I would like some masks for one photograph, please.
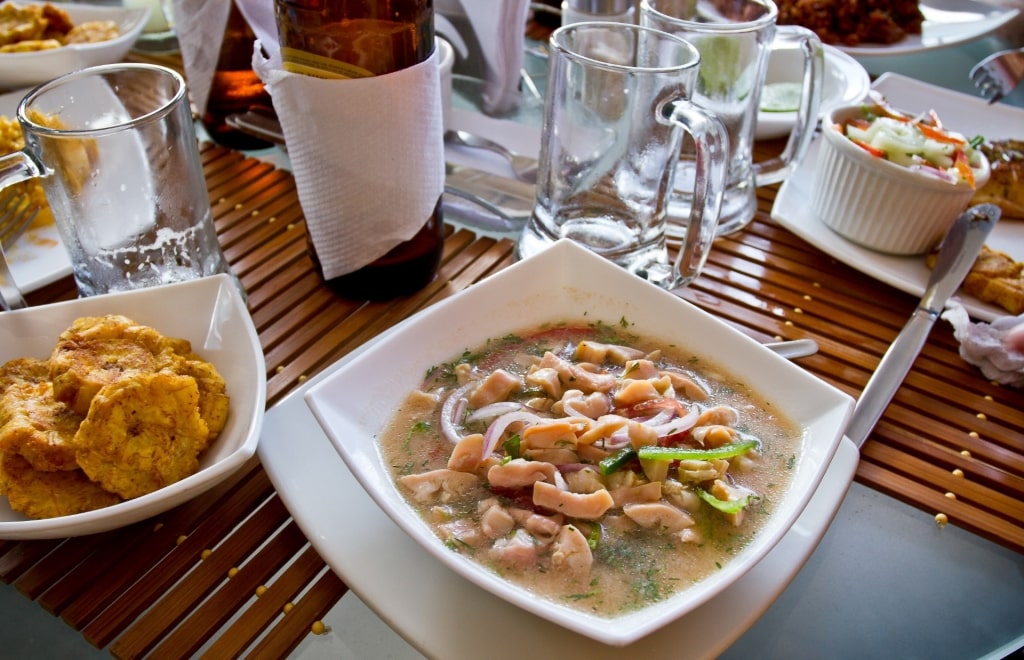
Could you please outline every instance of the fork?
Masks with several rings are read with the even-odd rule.
[[[447,130],[444,136],[446,142],[455,145],[489,150],[498,154],[508,160],[517,179],[528,183],[535,184],[537,175],[537,159],[514,153],[502,145],[489,139],[461,130]]]
[[[16,284],[7,262],[4,245],[12,246],[39,212],[39,207],[31,201],[28,196],[15,190],[8,190],[0,195],[0,309],[7,311],[24,308],[27,304]]]
[[[1008,94],[1024,79],[1024,47],[997,52],[983,59],[970,70],[970,78],[975,86],[987,100],[989,104],[995,103]]]
[[[29,196],[19,190],[9,189],[0,194],[0,246],[10,249],[40,212],[40,207],[31,200]]]

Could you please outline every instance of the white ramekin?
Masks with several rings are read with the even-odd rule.
[[[963,182],[956,184],[901,166],[872,155],[843,136],[839,128],[845,120],[862,115],[862,105],[835,108],[824,123],[812,196],[812,207],[821,221],[844,238],[870,249],[895,255],[914,255],[926,253],[939,243],[950,225],[967,207],[976,189]],[[990,175],[989,165],[982,154],[982,163],[974,172],[977,187],[983,185]]]

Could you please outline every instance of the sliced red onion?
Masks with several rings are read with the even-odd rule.
[[[495,418],[503,414],[520,410],[524,407],[522,403],[511,401],[500,401],[482,407],[476,410],[466,418],[466,422],[472,422],[480,420]]]
[[[694,426],[700,415],[700,409],[696,406],[692,406],[689,410],[686,415],[673,419],[666,423],[653,427],[659,437],[663,437],[688,430]]]
[[[648,426],[657,427],[666,424],[675,418],[675,411],[670,409],[663,409],[655,415],[645,420],[636,420]]]
[[[507,413],[498,417],[491,423],[486,432],[484,438],[484,442],[481,459],[483,459],[490,455],[494,450],[499,440],[504,432],[510,424],[521,421],[533,423],[538,423],[545,419],[534,413],[521,410]]]
[[[457,444],[462,438],[455,425],[461,423],[461,418],[465,412],[467,401],[466,393],[477,384],[474,380],[452,391],[452,392],[444,402],[440,417],[442,435],[453,444]]]

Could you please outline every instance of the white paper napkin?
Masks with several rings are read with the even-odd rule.
[[[173,0],[173,10],[175,18],[175,29],[187,80],[190,100],[193,107],[199,114],[205,110],[230,10],[231,0]]]
[[[1009,316],[998,318],[990,324],[981,322],[975,323],[971,322],[967,311],[957,300],[951,300],[941,316],[953,326],[955,338],[960,342],[960,355],[967,362],[979,368],[986,378],[1009,386],[1024,387],[1024,314],[1015,317]]]
[[[365,266],[416,234],[433,211],[445,185],[443,127],[437,49],[428,60],[410,68],[382,76],[345,80],[325,80],[282,70],[278,43],[264,43],[257,39],[252,64],[269,91],[284,134],[301,205],[325,278],[330,279]]]

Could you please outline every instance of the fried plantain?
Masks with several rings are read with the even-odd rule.
[[[9,361],[0,366],[0,394],[11,385],[17,383],[35,383],[47,381],[49,377],[49,365],[47,361],[30,358],[18,358]],[[0,424],[4,423],[0,417]]]
[[[165,368],[169,371],[194,378],[197,384],[199,395],[199,413],[209,429],[209,435],[206,447],[216,439],[224,427],[228,418],[230,398],[226,393],[226,384],[215,366],[193,353],[179,354],[178,359]]]
[[[83,418],[53,398],[52,386],[48,381],[36,382],[20,382],[8,386],[0,397],[0,452],[19,454],[29,462],[32,468],[42,471],[63,471],[77,469],[76,452],[72,442]]]
[[[167,355],[180,345],[167,339],[153,328],[138,324],[125,316],[110,315],[98,317],[83,317],[75,320],[71,326],[60,335],[50,358],[50,378],[53,383],[55,398],[83,416],[87,413],[92,399],[101,388],[127,375],[154,372],[167,361]]]
[[[40,519],[76,514],[106,507],[121,502],[121,497],[106,491],[86,476],[81,469],[55,472],[46,472],[33,469],[27,460],[17,454],[0,454],[0,492],[6,493],[11,509],[22,513],[31,518]]]
[[[187,477],[198,470],[198,454],[206,445],[209,431],[198,410],[199,393],[195,378],[164,372],[136,374],[129,378],[123,378],[103,387],[92,400],[89,410],[74,439],[77,461],[87,476],[105,489],[128,499],[143,495]]]

